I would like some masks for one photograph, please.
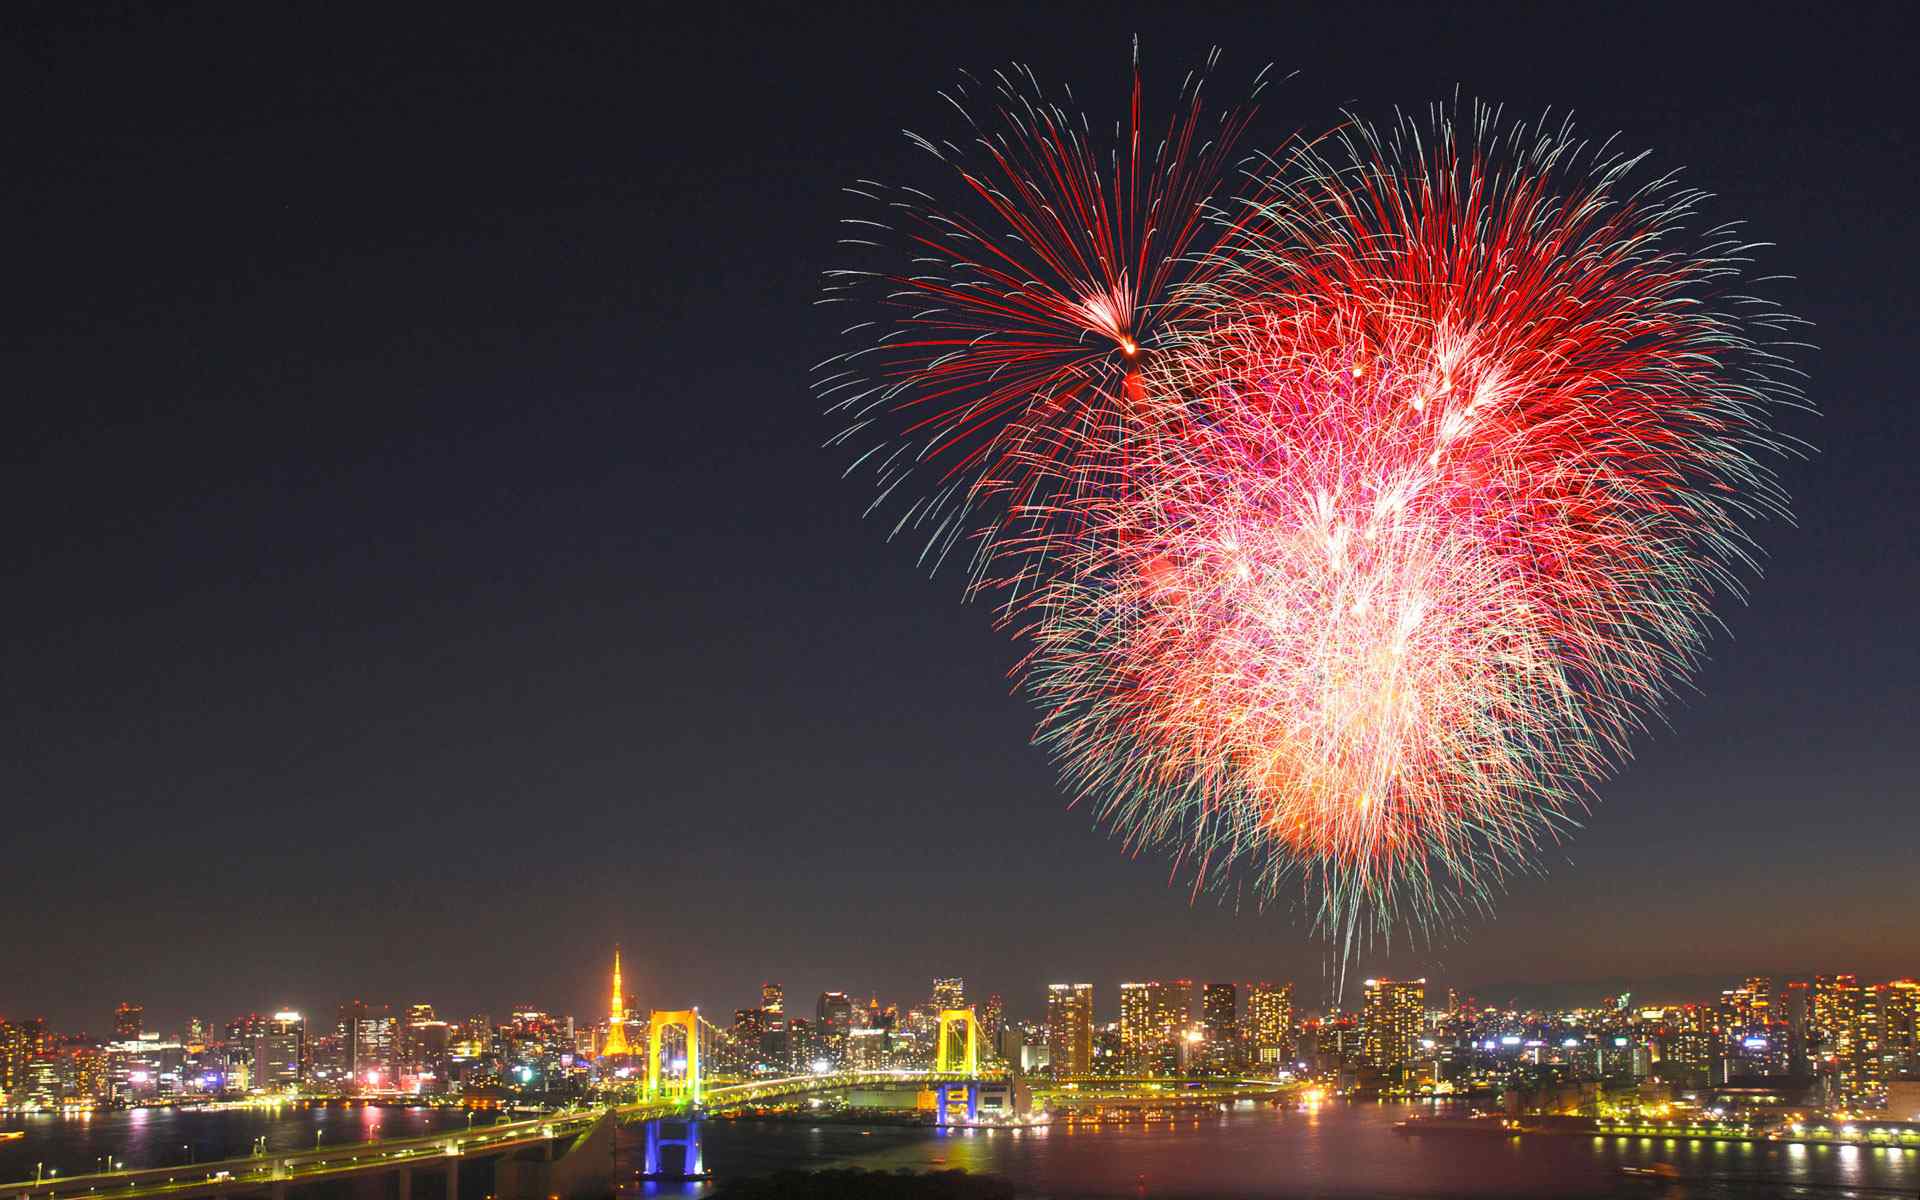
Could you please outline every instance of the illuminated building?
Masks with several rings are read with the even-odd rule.
[[[624,996],[620,949],[616,943],[614,958],[607,1033],[601,1048],[601,1057],[610,1059],[628,1057],[633,1053],[628,1037],[626,1000]]]
[[[1876,1072],[1870,1057],[1862,992],[1856,976],[1844,974],[1831,976],[1816,976],[1813,982],[1812,1013],[1809,1023],[1810,1056],[1818,1070],[1832,1077],[1840,1099],[1851,1102],[1866,1093]]]
[[[398,1033],[398,1020],[386,1004],[370,1005],[360,1000],[340,1005],[337,1031],[342,1040],[342,1055],[350,1080],[348,1085],[351,1091],[377,1091],[395,1088]]]
[[[1809,1072],[1809,1032],[1811,1017],[1811,989],[1806,981],[1790,981],[1783,986],[1780,999],[1780,1019],[1786,1032],[1788,1069],[1790,1073],[1801,1076]]]
[[[1888,982],[1875,988],[1881,1078],[1887,1080],[1902,1072],[1920,1072],[1920,981],[1910,978]]]
[[[755,1007],[735,1010],[732,1033],[737,1043],[742,1046],[758,1048],[763,1040],[767,1026],[767,1016],[764,1009]]]
[[[1276,985],[1262,982],[1250,985],[1247,1008],[1247,1039],[1250,1052],[1255,1062],[1276,1066],[1291,1061],[1293,1045],[1292,1028],[1291,984]]]
[[[143,1031],[144,1013],[143,1006],[124,1001],[116,1008],[113,1025],[114,1039],[118,1041],[138,1041]]]
[[[1092,1033],[1092,1059],[1089,1074],[1098,1077],[1118,1077],[1130,1075],[1133,1071],[1121,1037],[1118,1022],[1098,1026]]]
[[[1776,1026],[1771,981],[1763,977],[1751,977],[1739,988],[1723,990],[1719,1009],[1725,1077],[1769,1075],[1784,1072],[1789,1060],[1788,1038]]]
[[[1215,1069],[1230,1070],[1239,1067],[1241,1059],[1241,1042],[1238,1015],[1238,993],[1235,983],[1211,983],[1204,984],[1201,1000],[1201,1027],[1206,1043],[1205,1061]]]
[[[853,1023],[853,1005],[846,992],[833,991],[820,993],[816,1005],[815,1048],[820,1057],[838,1065],[845,1062],[847,1038]]]
[[[786,1023],[786,1036],[787,1062],[794,1071],[803,1071],[820,1056],[816,1029],[803,1017],[789,1017]]]
[[[965,1007],[965,991],[963,978],[958,977],[934,979],[932,990],[932,1006],[935,1011],[955,1010]]]
[[[821,992],[816,1003],[816,1023],[821,1033],[826,1034],[835,1032],[843,1033],[851,1028],[853,1005],[847,993],[838,991]]]
[[[848,1030],[846,1038],[846,1067],[855,1070],[885,1070],[891,1066],[891,1035],[887,1029],[873,1026]]]
[[[782,986],[777,983],[769,982],[762,985],[762,1009],[770,1016],[779,1016],[784,1015],[784,992]]]
[[[1412,1061],[1424,1020],[1425,980],[1401,981],[1370,979],[1365,982],[1362,1016],[1362,1033],[1366,1062],[1379,1069],[1388,1071]]]
[[[1004,1020],[1004,1005],[1000,993],[993,993],[988,996],[980,1015],[980,1025],[986,1044],[990,1046],[997,1046]]]
[[[104,1051],[91,1047],[76,1047],[72,1052],[72,1072],[74,1093],[79,1096],[94,1099],[106,1099],[110,1094],[110,1081],[108,1057]]]
[[[44,1021],[36,1018],[12,1023],[0,1022],[0,1091],[10,1096],[24,1086],[29,1064],[50,1050],[51,1042]]]
[[[1051,1067],[1057,1078],[1087,1075],[1091,1069],[1093,985],[1089,983],[1049,984],[1046,1009],[1047,1045]]]
[[[1723,990],[1721,1008],[1723,1022],[1729,1033],[1765,1032],[1772,1022],[1771,981],[1763,977],[1751,977],[1739,988]]]
[[[1165,1069],[1168,1049],[1176,1049],[1180,1039],[1190,1021],[1189,1000],[1191,989],[1190,980],[1129,982],[1120,984],[1120,1038],[1132,1070],[1154,1074]]]
[[[263,1023],[253,1040],[250,1078],[253,1086],[272,1091],[292,1091],[298,1089],[304,1078],[305,1052],[305,1022],[301,1013],[293,1011],[279,1011]]]
[[[49,1056],[36,1056],[28,1061],[23,1076],[23,1085],[19,1088],[20,1098],[31,1104],[43,1107],[57,1107],[69,1088],[60,1058]]]

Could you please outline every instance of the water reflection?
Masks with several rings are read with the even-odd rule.
[[[1032,1129],[937,1132],[913,1127],[710,1122],[704,1126],[705,1158],[722,1179],[795,1167],[854,1166],[875,1170],[960,1168],[1006,1176],[1027,1196],[1375,1196],[1648,1197],[1683,1194],[1693,1200],[1744,1200],[1802,1189],[1814,1196],[1832,1188],[1911,1195],[1920,1187],[1920,1154],[1900,1148],[1734,1143],[1686,1138],[1525,1137],[1492,1135],[1401,1135],[1392,1126],[1413,1111],[1392,1106],[1329,1103],[1308,1111],[1249,1106],[1130,1125],[1062,1125]],[[67,1174],[96,1169],[103,1155],[137,1166],[172,1166],[190,1153],[202,1160],[242,1154],[261,1136],[270,1150],[347,1143],[377,1134],[384,1140],[467,1126],[463,1110],[321,1107],[195,1113],[159,1110],[10,1119],[28,1138],[0,1144],[0,1180],[31,1178],[36,1160]],[[701,1185],[642,1184],[626,1175],[623,1197],[697,1197],[712,1191]],[[1628,1176],[1623,1169],[1665,1163],[1680,1177],[1677,1185]]]

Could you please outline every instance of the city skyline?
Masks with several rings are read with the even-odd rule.
[[[1783,980],[1752,974],[1703,1001],[1623,992],[1556,1008],[1521,1009],[1423,979],[1366,978],[1353,1004],[1331,1010],[1297,1003],[1293,981],[1135,980],[1120,982],[1104,1007],[1092,982],[1048,984],[1039,1020],[1025,1016],[1000,993],[953,975],[930,979],[920,997],[860,1000],[841,990],[819,992],[810,1017],[780,981],[766,981],[731,1015],[648,1008],[626,992],[621,948],[613,947],[602,1019],[520,1005],[507,1014],[466,1012],[427,1002],[343,1002],[333,1009],[190,1020],[172,1033],[140,1003],[121,1001],[104,1038],[0,1016],[0,1101],[14,1111],[177,1102],[193,1096],[461,1096],[471,1104],[523,1093],[617,1099],[644,1080],[644,1099],[675,1074],[697,1095],[708,1073],[744,1084],[846,1070],[992,1069],[1021,1079],[1034,1070],[1053,1080],[1208,1077],[1337,1083],[1342,1090],[1478,1091],[1527,1076],[1545,1102],[1570,1080],[1637,1089],[1650,1078],[1669,1088],[1803,1091],[1826,1107],[1920,1104],[1920,979],[1878,981],[1843,972]]]
[[[1895,70],[1862,65],[1911,33],[1898,9],[1853,8],[1804,38],[1771,21],[1645,10],[1673,44],[1718,46],[1681,73],[1646,51],[1640,22],[1609,13],[1387,11],[1392,46],[1354,36],[1346,12],[1222,13],[1203,23],[1155,6],[1120,6],[1097,23],[1020,9],[956,27],[916,13],[860,42],[841,20],[650,12],[538,35],[479,12],[454,25],[401,13],[382,29],[380,54],[432,70],[362,70],[367,32],[344,24],[291,37],[273,12],[23,12],[0,50],[15,107],[47,116],[11,132],[23,174],[2,201],[17,247],[9,383],[29,398],[5,471],[11,629],[0,789],[11,804],[0,908],[33,916],[10,927],[0,1011],[89,1028],[123,998],[175,1015],[405,995],[421,979],[446,1002],[501,1011],[522,1000],[593,1013],[603,948],[623,943],[632,995],[730,1009],[768,977],[804,996],[835,987],[895,993],[953,971],[1030,999],[1058,980],[1291,979],[1305,998],[1334,971],[1305,915],[1247,892],[1192,901],[1187,878],[1158,857],[1132,857],[1058,786],[986,604],[961,605],[837,473],[805,374],[837,327],[813,302],[855,178],[913,179],[922,165],[898,127],[947,128],[938,86],[1018,52],[1114,112],[1138,34],[1146,80],[1163,93],[1216,42],[1235,87],[1276,60],[1255,138],[1269,143],[1350,103],[1372,118],[1464,91],[1529,114],[1566,109],[1712,193],[1708,216],[1746,220],[1819,348],[1807,362],[1824,415],[1786,426],[1819,450],[1780,463],[1799,523],[1768,530],[1764,585],[1714,610],[1727,626],[1690,689],[1547,862],[1441,944],[1360,953],[1348,974],[1570,989],[1837,970],[1894,979],[1920,957],[1913,884],[1916,687],[1915,408],[1903,394],[1917,228],[1900,196],[1920,167],[1885,115],[1910,108]],[[1586,51],[1543,72],[1529,46],[1572,39]]]
[[[804,1016],[808,996],[840,997],[862,1009],[871,1001],[892,1007],[940,1004],[943,986],[965,986],[966,1003],[978,1007],[992,996],[1007,1019],[1044,1024],[1061,988],[1088,989],[1090,1019],[1096,1024],[1112,1021],[1125,1037],[1131,1024],[1158,1029],[1169,1003],[1180,1003],[1189,1017],[1204,1022],[1208,988],[1225,987],[1244,1018],[1253,995],[1263,988],[1286,989],[1288,1010],[1296,1015],[1361,1014],[1374,1002],[1374,985],[1388,976],[1354,978],[1340,998],[1313,988],[1311,981],[1284,975],[1228,977],[1192,973],[1158,975],[1143,971],[1107,979],[1054,980],[1024,989],[996,982],[991,975],[942,975],[900,988],[832,986],[815,989],[794,986],[786,979],[768,979],[712,1001],[690,1001],[680,994],[653,996],[634,991],[624,947],[614,945],[614,1002],[630,1014],[688,1006],[722,1022],[757,997],[762,1012],[779,1003]],[[125,1037],[119,1023],[129,1009],[145,1020],[147,1030],[182,1030],[197,1022],[216,1028],[231,1020],[305,1014],[323,1015],[366,1004],[393,1013],[423,1006],[449,1015],[539,1012],[588,1026],[607,1024],[607,975],[601,974],[598,998],[570,1004],[545,996],[521,996],[510,1002],[469,1001],[447,996],[429,984],[398,989],[396,995],[319,997],[258,1005],[217,1005],[176,1012],[124,997],[98,1008],[96,1023],[55,1020],[30,1010],[0,1011],[0,1023],[31,1019],[65,1035]],[[1712,1005],[1759,980],[1780,986],[1837,976],[1875,982],[1912,984],[1916,969],[1864,973],[1828,964],[1823,970],[1771,971],[1757,968],[1726,975],[1695,975],[1679,978],[1481,984],[1420,975],[1415,982],[1432,993],[1469,999],[1489,1010],[1524,1012],[1588,1007],[1620,995],[1670,1005]]]

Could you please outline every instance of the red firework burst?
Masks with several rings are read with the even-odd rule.
[[[1045,709],[1041,730],[1073,785],[1136,843],[1170,845],[1217,878],[1248,862],[1267,893],[1298,887],[1325,929],[1344,940],[1408,919],[1420,926],[1484,902],[1508,872],[1532,864],[1701,654],[1716,594],[1738,590],[1731,568],[1750,557],[1741,517],[1785,503],[1759,455],[1778,445],[1766,430],[1771,408],[1794,397],[1766,344],[1788,321],[1762,306],[1736,321],[1724,290],[1739,267],[1740,245],[1722,233],[1684,249],[1680,229],[1700,197],[1665,180],[1627,191],[1624,156],[1585,157],[1565,129],[1546,137],[1517,127],[1496,143],[1490,113],[1474,110],[1479,135],[1463,147],[1448,120],[1383,139],[1358,126],[1332,150],[1302,147],[1221,245],[1210,310],[1145,376],[1155,426],[1138,437],[1127,488],[1107,494],[1033,607],[1030,683]]]
[[[1157,134],[1147,124],[1137,63],[1128,118],[1109,144],[1080,116],[1048,98],[1029,71],[1017,66],[985,83],[969,78],[947,98],[972,127],[964,142],[910,139],[958,174],[967,204],[949,207],[923,192],[864,182],[852,192],[885,207],[879,217],[852,220],[859,233],[843,242],[893,260],[875,268],[829,272],[827,301],[876,300],[887,320],[862,322],[845,331],[870,343],[822,363],[815,387],[849,423],[835,441],[858,449],[853,469],[873,472],[881,503],[901,499],[894,530],[921,529],[935,563],[963,538],[974,537],[972,585],[1020,589],[1062,536],[1075,536],[1083,503],[1123,478],[1131,409],[1142,402],[1138,371],[1163,329],[1187,310],[1173,296],[1196,272],[1189,256],[1219,229],[1206,218],[1209,201],[1252,110],[1242,106],[1210,119],[1201,98],[1207,72],[1188,75],[1171,118]]]

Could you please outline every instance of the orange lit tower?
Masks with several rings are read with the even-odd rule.
[[[601,1051],[602,1057],[629,1056],[631,1051],[626,1034],[626,1010],[622,987],[621,961],[619,948],[616,943],[608,1034]]]

